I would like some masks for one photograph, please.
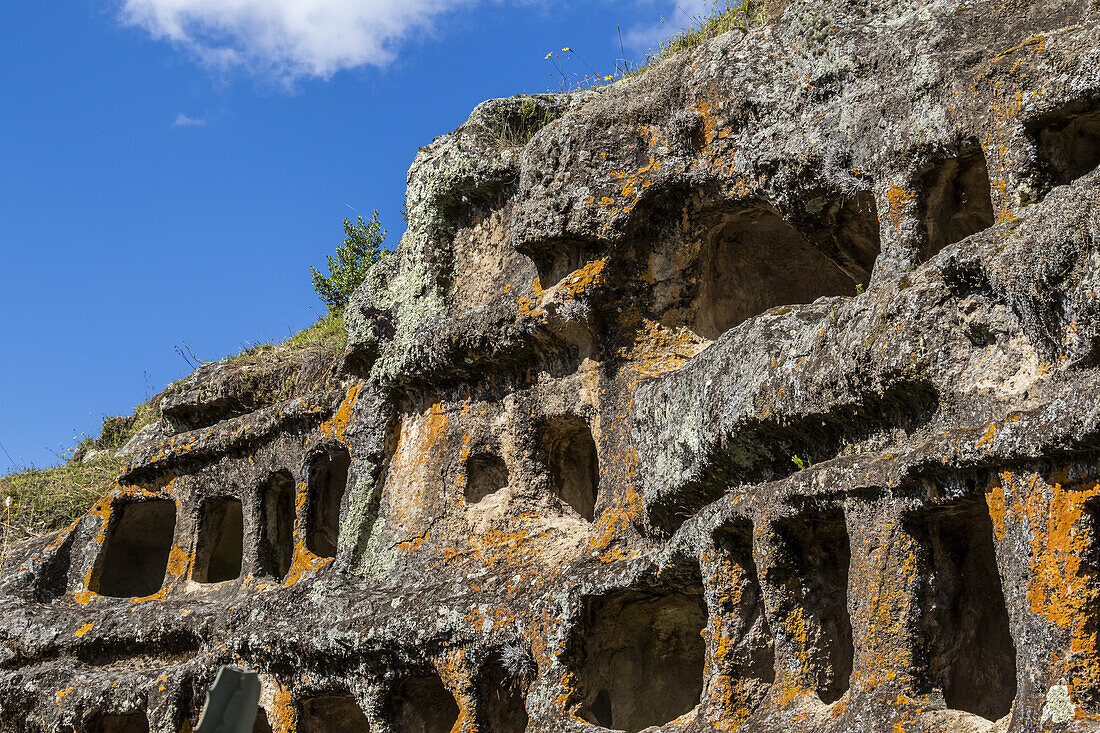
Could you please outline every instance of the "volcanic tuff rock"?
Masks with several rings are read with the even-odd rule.
[[[380,261],[347,309],[348,353],[257,375],[227,363],[199,370],[161,405],[166,419],[141,433],[117,487],[69,529],[17,548],[0,575],[0,728],[6,731],[186,731],[220,664],[258,669],[264,686],[258,730],[501,733],[528,731],[1051,731],[1100,729],[1100,16],[1097,1],[832,0],[769,5],[766,25],[721,36],[630,79],[594,90],[484,102],[463,126],[419,151],[408,178],[409,227],[398,250]]]

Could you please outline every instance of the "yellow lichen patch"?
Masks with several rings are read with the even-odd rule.
[[[284,584],[289,587],[314,574],[322,568],[332,562],[333,558],[326,558],[318,556],[308,550],[300,538],[295,541],[293,559]]]
[[[1088,504],[1100,495],[1100,484],[1090,481],[1068,486],[1057,480],[1045,480],[1037,474],[1021,476],[1005,470],[999,478],[1007,508],[1005,513],[1014,523],[1022,525],[1030,537],[1031,556],[1027,582],[1027,599],[1031,612],[1068,633],[1069,647],[1065,667],[1055,671],[1068,676],[1073,688],[1087,690],[1094,694],[1100,693],[1100,644],[1092,627],[1092,609],[1100,598],[1100,584],[1094,574],[1084,563],[1097,530],[1090,515],[1086,514]],[[995,485],[987,493],[987,501],[993,511],[997,501]]]
[[[887,218],[893,230],[895,239],[900,239],[902,223],[905,216],[912,215],[916,205],[916,194],[897,185],[891,185],[887,192],[888,207]]]
[[[297,728],[295,710],[290,690],[276,681],[270,695],[270,699],[265,708],[272,733],[296,733]]]
[[[346,443],[345,433],[352,416],[355,404],[361,388],[361,384],[355,384],[350,389],[332,419],[323,423],[319,427],[320,432],[330,438],[334,439],[342,444]]]
[[[566,299],[572,300],[584,296],[603,283],[603,272],[607,262],[606,258],[601,258],[589,262],[579,269],[570,274],[562,283],[562,290]]]
[[[86,623],[81,626],[74,632],[74,636],[78,637],[82,637],[88,633],[94,627],[94,623]]]
[[[620,349],[618,356],[628,361],[641,377],[651,377],[677,370],[704,348],[704,343],[694,332],[684,327],[670,327],[649,319],[643,319],[640,327],[635,332],[633,344],[628,348]]]
[[[74,691],[74,687],[70,687],[63,690],[60,690],[55,693],[56,704],[61,706],[62,702],[62,698]]]
[[[182,578],[188,575],[193,559],[193,555],[187,552],[177,544],[174,544],[170,551],[166,571],[167,574],[175,578]]]

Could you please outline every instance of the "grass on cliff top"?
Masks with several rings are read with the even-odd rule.
[[[319,318],[316,323],[293,334],[283,341],[251,345],[229,359],[230,363],[239,364],[254,364],[270,360],[278,360],[284,356],[307,349],[327,350],[336,353],[342,353],[346,347],[347,338],[342,310],[335,313],[327,313]]]
[[[764,23],[766,16],[765,10],[766,0],[712,0],[711,10],[691,17],[689,27],[661,41],[658,50],[648,52],[644,64],[636,68],[626,68],[622,74],[624,78],[641,74],[661,61],[683,51],[695,48],[707,41],[735,29],[747,32],[750,28]]]
[[[115,453],[143,427],[159,419],[159,401],[163,392],[135,408],[131,416],[105,418],[98,438],[86,438],[72,449],[65,462],[55,467],[41,469],[31,466],[0,477],[0,566],[13,545],[30,537],[48,534],[68,525],[86,511],[114,485],[126,461],[115,457]],[[314,325],[293,334],[281,342],[253,345],[230,359],[245,364],[280,360],[304,349],[343,350],[346,343],[342,314],[322,316]],[[92,451],[103,451],[86,462],[84,458]]]
[[[72,449],[72,457],[59,466],[42,469],[31,467],[0,477],[0,566],[4,561],[11,546],[29,537],[46,534],[63,528],[81,515],[114,485],[126,460],[115,457],[115,453],[142,428],[159,417],[159,412],[151,400],[138,406],[130,417],[105,417],[99,437],[86,439]],[[89,460],[83,460],[92,450],[101,452]]]

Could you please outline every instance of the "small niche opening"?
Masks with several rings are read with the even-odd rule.
[[[1037,144],[1039,154],[1054,185],[1065,185],[1091,172],[1100,162],[1100,107],[1096,107],[1074,115],[1059,114],[1054,119],[1044,123],[1032,132]]]
[[[584,519],[593,521],[599,481],[599,469],[598,452],[590,428],[584,420],[576,416],[565,416],[546,421],[542,427],[542,446],[548,466],[553,490],[558,497]]]
[[[262,551],[265,568],[276,580],[282,580],[288,572],[293,558],[293,538],[295,495],[294,481],[288,472],[282,471],[272,476],[262,487],[261,494],[262,517],[264,532]]]
[[[930,691],[941,691],[947,708],[964,711],[995,721],[1008,714],[1016,693],[1015,646],[1009,631],[1009,620],[995,556],[993,526],[984,502],[972,501],[918,515],[912,522],[913,535],[921,547],[925,566],[921,604],[923,609],[921,635],[924,642],[917,654],[927,662],[926,676]]]
[[[265,710],[262,707],[258,709],[256,718],[253,727],[253,733],[273,733],[270,723]]]
[[[738,697],[729,701],[739,709],[722,711],[721,715],[737,715],[755,709],[763,700],[775,679],[774,637],[766,617],[763,597],[752,552],[752,523],[739,521],[719,529],[714,535],[714,551],[703,566],[709,612],[710,635],[715,641],[715,657],[712,661],[712,667],[718,675],[737,682]]]
[[[153,499],[117,505],[112,513],[108,536],[102,551],[96,592],[103,596],[122,597],[143,597],[156,593],[162,586],[172,545],[176,520],[176,506],[174,501],[163,499]]]
[[[308,484],[311,501],[311,525],[308,537],[307,547],[314,554],[321,557],[335,557],[338,543],[341,505],[347,486],[350,456],[346,449],[332,448],[316,456],[310,464],[308,472]]]
[[[405,679],[399,682],[394,690],[394,702],[396,709],[397,729],[403,733],[450,733],[458,718],[459,710],[457,703],[438,675],[427,676]]]
[[[854,659],[853,635],[847,604],[847,589],[851,555],[849,540],[842,511],[835,511],[812,517],[784,521],[776,525],[777,535],[786,549],[783,570],[783,584],[796,595],[794,599],[801,611],[806,630],[805,648],[814,678],[815,692],[824,703],[830,704],[841,698],[849,689]]]
[[[836,262],[845,273],[857,283],[864,286],[869,284],[875,262],[881,250],[881,243],[877,207],[871,191],[860,191],[851,196],[834,200],[825,210],[825,218],[821,226],[821,231],[827,233],[834,241],[836,249]]]
[[[233,498],[212,498],[203,502],[203,512],[200,524],[192,579],[200,583],[214,583],[237,579],[241,574],[243,550],[243,511],[241,501]]]
[[[149,733],[150,728],[146,712],[136,712],[122,715],[105,715],[98,718],[91,728],[92,733]]]
[[[809,303],[823,296],[854,295],[856,280],[808,243],[798,231],[768,206],[757,205],[725,217],[723,223],[714,229],[701,253],[699,296],[696,300],[694,332],[708,339],[714,339],[746,320],[777,306]]]
[[[476,504],[488,496],[502,489],[507,487],[509,479],[507,467],[503,460],[497,456],[490,453],[480,453],[469,458],[466,465],[466,474],[465,495],[467,504]]]
[[[945,247],[993,225],[994,215],[991,198],[989,176],[984,156],[979,148],[968,154],[943,160],[921,176],[920,184],[920,220],[923,238],[920,254],[920,262],[928,261]]]
[[[336,730],[345,733],[369,733],[370,729],[369,722],[359,705],[351,694],[329,693],[306,698],[300,704],[301,714],[298,727],[299,733],[331,733]]]
[[[490,665],[483,675],[480,687],[480,709],[485,726],[482,730],[486,733],[524,733],[528,725],[528,716],[525,705],[524,682],[505,671],[500,661]]]
[[[690,711],[698,705],[702,691],[705,647],[701,634],[708,620],[702,594],[621,591],[587,600],[580,717],[602,727],[634,733],[648,727],[667,723]]]

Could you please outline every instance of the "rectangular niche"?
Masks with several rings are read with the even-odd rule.
[[[582,418],[574,414],[545,420],[541,425],[540,436],[543,455],[549,469],[553,491],[562,501],[584,519],[591,522],[594,518],[599,482],[599,465],[598,452],[589,424]]]
[[[332,733],[337,730],[343,733],[369,733],[370,729],[368,720],[353,696],[345,693],[329,693],[309,697],[301,700],[298,733]]]
[[[709,613],[709,625],[712,645],[718,654],[712,661],[712,667],[726,693],[719,696],[726,701],[727,709],[719,711],[723,718],[742,719],[761,703],[775,680],[775,662],[774,637],[765,613],[764,600],[752,552],[752,523],[744,520],[725,526],[714,533],[714,550],[704,562],[703,567]]]
[[[1049,116],[1031,130],[1040,158],[1053,185],[1065,185],[1091,172],[1100,162],[1100,107],[1094,107],[1075,114],[1064,112]]]
[[[810,303],[822,296],[855,295],[857,281],[810,243],[802,233],[770,207],[763,204],[752,204],[724,213],[719,223],[708,232],[699,257],[699,290],[692,308],[695,314],[692,329],[703,338],[715,339],[737,325],[774,307]],[[873,266],[873,256],[852,252],[855,257]],[[875,245],[863,243],[857,246],[873,249]],[[845,216],[855,216],[855,210],[845,212]],[[866,275],[866,270],[858,270],[860,278]]]
[[[266,572],[278,580],[282,580],[289,571],[293,558],[293,533],[295,517],[295,484],[289,472],[281,471],[267,480],[261,488],[261,505],[263,534],[261,546],[261,561]]]
[[[524,733],[527,729],[529,721],[525,705],[525,681],[516,677],[505,670],[502,661],[493,661],[480,674],[479,695],[479,711],[483,723],[481,730],[485,733]]]
[[[580,717],[604,728],[636,733],[647,728],[668,723],[690,711],[699,704],[703,686],[705,647],[701,634],[707,623],[707,614],[702,594],[624,590],[588,599],[583,626],[574,632],[583,636],[577,640],[584,651],[584,663],[579,675],[582,698]]]
[[[459,708],[452,694],[447,690],[438,674],[430,674],[426,676],[402,679],[392,690],[391,706],[397,718],[396,730],[420,733],[450,733],[458,719]]]
[[[985,502],[975,500],[923,512],[909,519],[909,528],[920,549],[922,568],[920,647],[915,657],[925,660],[924,676],[929,692],[942,694],[947,708],[965,711],[990,720],[998,720],[1010,712],[1016,692],[1015,646],[1009,631],[1009,620],[995,556],[993,527]]]
[[[919,215],[923,241],[919,255],[920,262],[928,261],[945,247],[993,225],[994,218],[988,169],[981,149],[975,144],[967,154],[942,160],[921,176],[919,188]]]
[[[107,537],[100,554],[97,584],[92,590],[103,596],[122,597],[143,597],[156,593],[162,586],[173,541],[176,521],[176,503],[166,499],[149,499],[140,501],[117,504],[112,511]]]
[[[149,733],[149,723],[145,711],[119,715],[108,715],[100,716],[91,727],[91,733]]]
[[[200,520],[192,579],[200,583],[214,583],[237,579],[241,575],[243,551],[243,513],[241,500],[233,498],[212,498],[203,502],[202,516]]]
[[[310,461],[307,473],[307,483],[310,500],[310,521],[307,536],[307,549],[319,557],[335,557],[338,543],[341,505],[347,486],[350,456],[347,450],[342,448],[330,448],[316,456]]]
[[[854,659],[853,635],[847,604],[847,589],[851,555],[849,539],[843,513],[836,509],[816,515],[779,522],[776,526],[776,533],[784,550],[780,575],[786,588],[801,611],[805,627],[805,650],[811,670],[815,692],[825,704],[830,704],[841,698],[849,689]]]

